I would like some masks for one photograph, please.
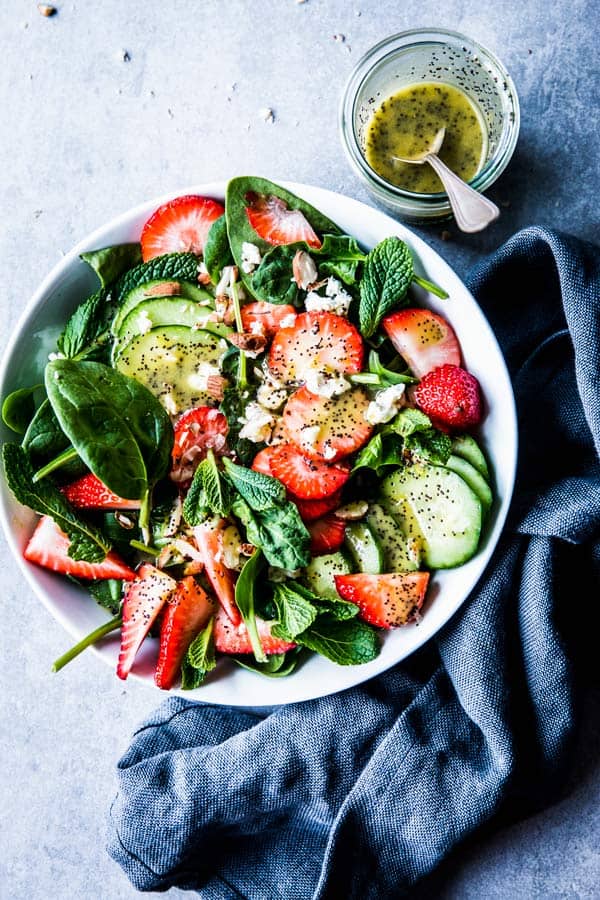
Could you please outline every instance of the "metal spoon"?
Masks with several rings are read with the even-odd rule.
[[[438,130],[429,149],[418,157],[406,158],[395,156],[390,158],[404,163],[421,165],[428,162],[437,174],[445,188],[457,225],[463,232],[472,233],[480,231],[500,216],[500,210],[494,203],[471,187],[450,169],[437,155],[442,145],[445,135],[445,126]]]

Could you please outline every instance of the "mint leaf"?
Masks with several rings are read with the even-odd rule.
[[[214,616],[195,638],[189,647],[182,663],[181,672],[181,686],[183,690],[192,690],[198,688],[203,682],[207,674],[215,668],[216,661],[213,637],[214,621]]]
[[[183,514],[187,523],[192,526],[201,524],[210,515],[227,516],[231,508],[231,490],[227,481],[218,468],[213,454],[209,451],[207,458],[200,463],[195,473],[183,505]]]
[[[71,541],[68,552],[71,559],[92,562],[101,562],[112,548],[100,531],[79,517],[72,508],[59,489],[46,479],[34,484],[33,478],[34,472],[26,453],[21,447],[15,444],[7,443],[2,446],[2,453],[7,484],[19,503],[30,508],[41,515],[46,515],[51,517]]]
[[[415,432],[425,431],[431,428],[432,424],[430,418],[418,409],[410,408],[405,408],[399,412],[390,424],[390,429],[397,433],[403,437],[407,437]]]
[[[89,582],[86,586],[94,600],[101,606],[109,611],[114,615],[118,614],[121,606],[123,580],[117,579],[104,579]]]
[[[286,495],[285,488],[278,479],[235,464],[225,457],[223,461],[226,472],[234,487],[254,511],[266,511],[275,504],[285,501]]]
[[[383,440],[381,434],[377,432],[361,450],[356,459],[351,472],[354,472],[361,468],[366,467],[377,470],[381,464],[383,452]]]
[[[335,619],[343,620],[356,617],[358,613],[358,605],[344,600],[340,597],[327,597],[318,595],[314,593],[304,585],[294,581],[289,581],[284,585],[313,605],[318,615],[326,613]]]
[[[414,273],[412,256],[407,245],[397,237],[388,237],[379,243],[368,255],[365,263],[363,276],[360,285],[359,324],[363,337],[370,337],[376,330],[383,316],[393,308],[403,304]]]
[[[421,461],[439,465],[445,465],[449,458],[452,452],[452,442],[449,436],[434,428],[428,428],[427,430],[416,432],[406,437],[404,440],[405,449],[411,452],[414,459]]]
[[[234,262],[229,243],[227,231],[226,216],[223,214],[212,223],[208,233],[204,249],[204,263],[214,284],[218,282],[222,269]]]
[[[274,586],[273,600],[277,610],[278,624],[273,626],[272,633],[277,637],[287,640],[294,640],[296,636],[307,629],[315,620],[317,616],[317,610],[304,593],[300,591],[292,584],[278,584]]]
[[[238,517],[245,527],[248,541],[261,549],[265,557],[270,565],[290,570],[294,570],[307,565],[310,560],[310,536],[300,517],[296,505],[288,501],[272,506],[263,511],[253,510],[243,497],[237,495],[232,504],[232,511]]]
[[[377,657],[379,653],[379,643],[377,633],[370,625],[357,621],[339,621],[327,616],[320,616],[314,624],[304,632],[297,636],[296,642],[322,655],[340,665],[356,665],[368,662]]]
[[[195,254],[191,253],[176,252],[162,255],[151,259],[134,267],[124,274],[117,282],[114,289],[115,300],[119,304],[128,293],[134,288],[149,281],[158,280],[173,280],[184,281],[197,285],[198,266],[199,260]]]
[[[58,349],[66,358],[79,358],[88,357],[108,343],[110,336],[109,324],[114,311],[109,292],[103,288],[79,305],[72,314],[58,340]]]
[[[97,274],[102,288],[107,287],[125,272],[142,261],[140,243],[126,243],[124,244],[114,245],[80,254],[80,258],[90,266]]]

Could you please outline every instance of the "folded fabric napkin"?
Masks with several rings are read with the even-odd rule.
[[[365,900],[402,896],[458,843],[501,810],[521,811],[549,801],[564,775],[577,717],[576,665],[571,637],[589,628],[581,598],[596,596],[600,563],[600,250],[572,238],[537,227],[519,233],[474,272],[468,282],[497,334],[513,380],[519,414],[520,446],[517,486],[507,526],[493,558],[472,596],[438,636],[410,659],[364,685],[330,697],[276,709],[264,715],[170,698],[138,731],[118,766],[119,793],[111,810],[109,851],[139,890],[165,890],[173,886],[197,891],[206,900],[242,897],[260,900],[319,898]]]

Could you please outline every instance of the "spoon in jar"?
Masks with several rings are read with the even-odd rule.
[[[471,233],[480,231],[500,216],[500,210],[494,203],[471,187],[450,169],[437,155],[443,143],[446,129],[443,127],[438,130],[430,147],[424,154],[411,158],[392,156],[393,160],[404,163],[421,165],[428,162],[440,178],[446,192],[457,224],[461,231]]]

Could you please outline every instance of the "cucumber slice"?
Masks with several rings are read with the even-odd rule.
[[[454,455],[451,455],[444,466],[459,475],[475,493],[480,500],[484,514],[487,515],[493,503],[493,495],[489,484],[480,472],[472,464],[462,457]]]
[[[424,563],[432,569],[452,568],[465,562],[475,554],[479,543],[482,520],[482,505],[477,496],[462,478],[454,472],[444,467],[415,464],[396,470],[382,481],[381,490],[389,509],[402,511],[404,503],[414,516],[423,539]]]
[[[213,402],[211,396],[199,386],[198,366],[203,362],[217,367],[227,345],[224,339],[206,330],[198,330],[181,326],[165,326],[134,337],[123,349],[114,364],[117,370],[141,382],[161,401],[171,415],[194,406],[198,406]]]
[[[179,325],[204,329],[225,336],[231,332],[231,328],[221,323],[209,321],[209,317],[213,312],[212,308],[202,306],[191,300],[171,297],[143,301],[133,308],[126,316],[119,329],[113,351],[113,362],[118,357],[125,345],[131,341],[133,337],[146,333],[153,328],[171,325]]]
[[[187,282],[170,279],[148,281],[136,286],[124,294],[121,303],[113,321],[111,329],[113,335],[118,336],[125,319],[132,310],[139,304],[149,300],[168,297],[178,299],[185,299],[194,301],[198,303],[206,303],[211,309],[215,302],[210,294],[196,285]],[[164,286],[164,293],[161,293],[161,286]]]
[[[335,553],[315,557],[303,571],[301,581],[318,596],[331,598],[339,600],[341,599],[335,587],[334,575],[349,574],[353,573],[353,567],[347,555],[342,550]]]
[[[362,521],[348,523],[345,532],[345,544],[349,551],[359,572],[371,574],[381,574],[384,570],[384,555],[379,542],[374,532],[366,522]]]
[[[472,436],[466,434],[455,437],[452,442],[452,451],[454,455],[462,457],[470,463],[489,483],[490,477],[489,469],[484,455],[476,441]]]
[[[407,511],[399,501],[395,506],[396,517],[389,513],[380,504],[370,504],[367,521],[382,548],[384,556],[383,567],[380,571],[385,573],[406,572],[418,570],[421,554],[422,537]]]

